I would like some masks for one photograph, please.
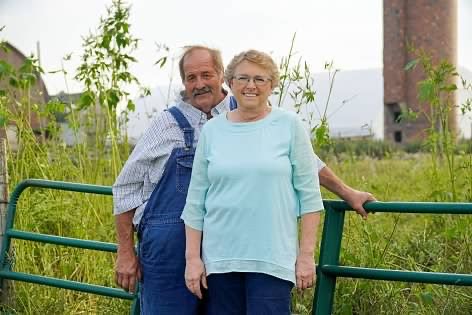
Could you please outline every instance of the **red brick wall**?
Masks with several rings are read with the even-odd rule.
[[[48,99],[48,93],[44,83],[40,75],[36,82],[31,88],[29,97],[31,104],[37,104],[41,105],[46,103]],[[16,69],[17,69],[22,65],[26,58],[22,53],[13,46],[7,44],[10,49],[6,52],[2,49],[0,49],[0,59],[5,61],[10,64]],[[43,118],[40,123],[40,119],[36,113],[31,113],[30,120],[31,127],[35,130],[39,130],[41,125],[45,125],[45,121]],[[0,89],[12,89],[5,80],[0,80]],[[19,90],[12,90],[19,102],[22,96]],[[15,102],[12,99],[11,106],[16,106]],[[15,108],[11,107],[12,111]]]
[[[408,123],[395,123],[392,117],[392,104],[395,103],[402,107],[409,107],[416,111],[421,110],[427,110],[426,104],[419,104],[417,97],[417,83],[425,77],[418,68],[408,72],[404,72],[404,65],[414,57],[407,51],[406,43],[407,41],[417,48],[421,48],[433,56],[433,63],[437,63],[442,59],[446,59],[451,63],[457,66],[457,0],[384,0],[384,94],[384,135],[386,140],[393,141],[393,135],[395,131],[402,131],[404,142],[409,142],[424,138],[424,129],[430,125],[424,117],[420,117],[417,121]],[[454,131],[456,127],[456,113],[451,113],[450,123]]]
[[[407,61],[405,42],[406,34],[406,12],[404,0],[384,0],[384,8],[383,12],[384,26],[383,34],[384,34],[383,68],[384,78],[384,103],[398,103],[406,99],[406,75],[404,71],[398,71],[403,68]]]

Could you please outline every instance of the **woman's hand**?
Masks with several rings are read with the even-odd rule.
[[[296,277],[296,287],[302,290],[311,287],[315,284],[316,276],[314,258],[314,250],[316,242],[316,237],[320,219],[320,212],[310,212],[302,215],[301,222],[300,245],[295,267]]]
[[[201,287],[207,289],[206,274],[204,265],[200,257],[192,258],[186,260],[185,277],[185,282],[188,289],[195,295],[200,299],[203,297]]]
[[[315,284],[316,278],[315,265],[313,257],[313,253],[303,253],[301,251],[297,257],[295,268],[296,276],[296,287],[303,290],[311,287]]]

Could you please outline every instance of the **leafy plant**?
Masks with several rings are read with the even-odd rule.
[[[430,125],[426,130],[428,147],[430,148],[432,163],[432,168],[431,172],[433,181],[438,183],[438,170],[444,158],[447,164],[449,183],[449,187],[451,191],[450,201],[457,201],[457,176],[455,172],[456,164],[454,150],[455,152],[456,135],[450,123],[454,118],[456,105],[454,102],[455,93],[458,89],[455,81],[458,76],[455,66],[446,60],[441,60],[438,64],[434,64],[432,58],[428,53],[421,49],[416,49],[410,46],[409,48],[416,58],[408,63],[405,67],[405,70],[410,71],[420,65],[425,77],[425,78],[418,83],[418,100],[428,105],[420,112],[426,118]]]
[[[315,103],[316,92],[314,89],[314,80],[309,65],[300,57],[294,62],[297,53],[294,50],[296,32],[292,38],[290,47],[287,55],[283,57],[280,62],[280,82],[275,94],[278,95],[277,102],[277,106],[282,106],[285,102],[286,97],[289,95],[296,112],[299,114],[303,111],[307,118],[313,139],[314,145],[319,148],[328,147],[330,144],[329,129],[327,111],[334,84],[335,78],[339,70],[333,68],[333,62],[325,63],[325,68],[329,73],[330,86],[326,102],[321,111],[320,111]],[[314,105],[319,117],[315,117],[315,111],[311,105]],[[318,118],[320,123],[313,122]]]
[[[117,112],[119,103],[125,103],[125,117],[127,111],[134,111],[136,104],[129,98],[130,94],[125,88],[132,84],[139,84],[138,80],[129,70],[129,66],[137,60],[131,55],[138,46],[138,39],[134,38],[130,31],[129,17],[130,13],[130,7],[126,7],[122,0],[114,0],[111,7],[107,8],[107,16],[101,20],[96,34],[91,34],[84,39],[83,47],[82,64],[78,67],[76,78],[84,83],[85,89],[79,101],[79,108],[84,109],[98,105],[101,111],[105,113],[104,121],[100,121],[100,115],[95,115],[96,134],[100,135],[105,130],[109,131],[112,151],[112,175],[116,177],[123,164],[119,152],[119,141],[123,142],[119,137],[120,133],[119,122]],[[105,140],[96,138],[96,155],[100,156],[104,150]]]

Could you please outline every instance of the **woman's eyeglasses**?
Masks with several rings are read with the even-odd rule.
[[[261,76],[256,76],[252,77],[244,75],[239,75],[237,76],[233,76],[233,78],[238,84],[243,85],[247,85],[252,80],[256,86],[263,86],[272,81],[270,78]]]

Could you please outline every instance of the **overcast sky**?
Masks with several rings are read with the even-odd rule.
[[[152,65],[157,60],[156,43],[163,43],[174,49],[190,44],[202,44],[221,49],[226,63],[234,55],[243,50],[254,48],[272,53],[277,60],[287,53],[293,33],[297,32],[296,49],[309,63],[314,71],[321,70],[325,61],[334,60],[336,66],[343,70],[371,68],[378,68],[382,66],[382,0],[362,0],[358,1],[342,0],[290,0],[248,0],[226,1],[213,0],[187,1],[178,0],[164,1],[137,0],[128,2],[132,4],[131,15],[132,33],[141,40],[139,49],[135,54],[139,62],[132,70],[143,84],[150,87],[167,83],[169,74]],[[40,42],[41,64],[46,71],[53,71],[61,68],[61,60],[66,54],[73,53],[72,60],[65,65],[71,74],[78,65],[81,52],[82,37],[98,26],[100,16],[104,16],[111,0],[40,0],[0,0],[0,26],[5,25],[5,30],[0,33],[0,38],[6,39],[27,55],[36,52],[36,42]],[[472,0],[458,0],[459,6],[459,64],[472,70]],[[46,75],[45,79],[50,95],[65,89],[64,77],[57,75]],[[80,84],[69,81],[70,92],[80,91]]]

